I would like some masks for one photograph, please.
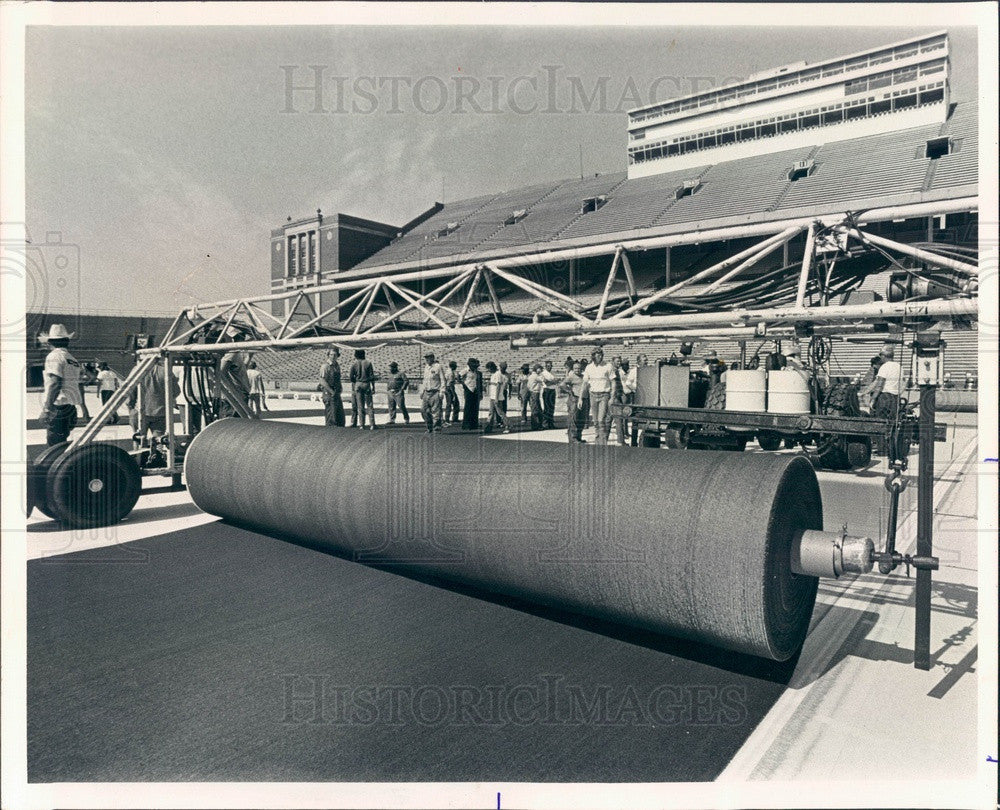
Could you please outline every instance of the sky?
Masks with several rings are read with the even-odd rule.
[[[410,27],[43,27],[28,28],[26,78],[27,227],[43,279],[29,285],[29,306],[87,311],[170,313],[190,304],[269,292],[269,231],[291,218],[340,212],[401,225],[433,204],[544,182],[625,169],[627,109],[743,78],[755,72],[798,61],[817,61],[929,32],[931,28]],[[952,98],[963,101],[976,95],[976,31],[952,27]],[[316,74],[323,78],[318,100],[314,90]]]

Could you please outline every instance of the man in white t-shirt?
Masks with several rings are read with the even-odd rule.
[[[108,363],[103,361],[99,363],[99,370],[97,374],[97,380],[98,390],[102,406],[106,403],[120,386],[120,377],[112,370],[111,370]],[[110,424],[118,424],[118,414],[116,412],[111,415]]]
[[[897,413],[902,386],[902,367],[894,358],[894,349],[890,346],[886,346],[880,354],[883,361],[873,382],[871,390],[874,400],[873,415],[880,418],[894,419]]]
[[[610,363],[605,362],[603,350],[597,347],[591,354],[592,361],[583,371],[583,385],[578,402],[578,408],[590,397],[591,415],[595,427],[597,444],[607,445],[610,431],[610,416],[609,405],[617,373]]]
[[[46,357],[44,367],[45,394],[40,420],[47,430],[47,445],[51,447],[67,440],[77,421],[77,408],[83,406],[80,391],[80,364],[68,350],[68,342],[75,334],[68,332],[63,324],[52,324],[48,335],[39,338],[50,346],[51,350]]]

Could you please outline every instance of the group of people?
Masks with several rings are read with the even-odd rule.
[[[533,430],[554,429],[556,400],[560,393],[567,397],[568,435],[571,442],[583,442],[582,433],[590,417],[597,432],[597,443],[607,444],[612,424],[611,403],[631,404],[634,400],[638,367],[648,364],[645,355],[639,355],[633,367],[628,360],[616,356],[606,363],[602,348],[596,348],[589,359],[566,358],[563,371],[556,373],[551,360],[508,371],[508,363],[489,361],[483,365],[473,356],[461,370],[456,361],[440,362],[432,351],[427,353],[419,386],[420,410],[427,432],[439,432],[447,425],[460,424],[463,431],[510,432],[512,424],[507,410],[511,399],[517,396],[522,424]],[[346,377],[350,385],[352,410],[351,427],[372,430],[376,428],[373,399],[374,385],[379,378],[363,349],[356,350]],[[340,349],[332,347],[318,373],[327,426],[346,427],[346,415],[343,404],[345,376],[340,363]],[[394,424],[400,416],[407,425],[411,421],[405,398],[412,382],[396,361],[390,363],[386,385],[389,424]],[[619,440],[624,442],[624,426],[619,426]],[[485,425],[480,422],[483,409],[487,413]]]

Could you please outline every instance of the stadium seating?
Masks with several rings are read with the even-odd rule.
[[[448,204],[438,213],[357,266],[369,269],[400,261],[433,260],[475,252],[485,257],[508,254],[523,244],[616,234],[659,225],[679,225],[770,211],[863,201],[874,198],[976,182],[977,160],[976,103],[958,102],[945,125],[927,125],[891,133],[851,139],[628,180],[623,172],[533,186]],[[948,133],[959,148],[933,162],[922,154],[928,138]],[[788,175],[794,161],[812,157],[816,167],[806,176],[792,182]],[[693,194],[677,199],[677,191],[685,180],[699,179],[702,185]],[[606,195],[606,203],[585,214],[582,209],[583,200]],[[525,211],[524,219],[503,225],[517,211]]]
[[[935,189],[966,184],[975,184],[978,180],[978,129],[977,125],[978,107],[975,103],[958,104],[943,133],[950,135],[958,148],[953,152],[938,159],[936,170],[929,188]]]
[[[810,175],[793,183],[781,203],[781,208],[794,208],[838,202],[851,203],[867,199],[921,190],[928,167],[928,158],[918,155],[928,139],[938,135],[939,125],[934,124],[887,134],[824,144],[815,155],[816,168]]]

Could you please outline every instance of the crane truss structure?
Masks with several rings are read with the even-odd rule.
[[[859,216],[849,213],[837,217],[810,218],[636,239],[577,248],[532,252],[510,257],[392,273],[392,268],[345,272],[338,281],[297,290],[193,306],[179,312],[158,346],[137,351],[139,361],[122,385],[71,444],[71,448],[94,441],[102,426],[161,356],[168,363],[214,360],[235,348],[230,334],[236,328],[245,339],[237,345],[241,351],[447,343],[494,339],[546,343],[675,337],[776,335],[802,332],[866,333],[879,324],[907,325],[976,320],[978,313],[978,263],[975,253],[962,253],[947,245],[913,246],[865,231]],[[954,294],[939,298],[848,304],[830,303],[830,277],[838,257],[854,249],[877,250],[898,266],[896,256],[951,275]],[[739,283],[738,277],[805,231],[806,246],[792,297],[776,306],[708,308],[697,303],[724,286]],[[760,236],[762,240],[675,284],[640,297],[628,255],[652,248]],[[600,301],[594,306],[538,283],[517,271],[557,261],[604,255],[611,260]],[[977,210],[975,198],[864,211],[864,223]],[[501,281],[538,302],[532,315],[508,315],[496,288]],[[489,300],[491,323],[470,323],[470,309],[478,294]],[[311,295],[336,292],[338,303],[325,309],[315,307]],[[375,319],[368,319],[378,295],[397,305]],[[268,310],[272,301],[290,302],[283,319]],[[612,302],[612,288],[622,275],[627,293]],[[427,291],[418,293],[403,285],[422,281]],[[678,311],[651,315],[664,306]],[[690,288],[707,283],[693,296]]]

